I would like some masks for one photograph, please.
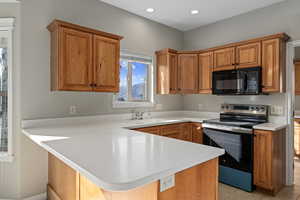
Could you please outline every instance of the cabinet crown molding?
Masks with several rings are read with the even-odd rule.
[[[94,29],[90,28],[89,28],[75,24],[64,21],[58,19],[54,19],[51,24],[47,25],[49,26],[47,27],[50,32],[56,31],[58,27],[65,27],[74,29],[89,33],[90,33],[107,37],[113,39],[119,40],[123,39],[123,36],[116,35],[111,33],[109,33]]]

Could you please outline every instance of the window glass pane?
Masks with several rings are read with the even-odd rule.
[[[128,62],[125,60],[121,60],[120,63],[120,89],[118,95],[118,101],[127,101],[128,99],[128,85],[127,81],[128,69]]]
[[[7,67],[8,67],[7,62],[7,38],[1,38],[0,36],[0,118],[1,116],[0,123],[0,152],[6,152],[8,149],[8,144],[7,123],[7,109],[8,111],[7,102],[7,80],[8,76]]]
[[[133,100],[144,101],[148,98],[146,96],[147,92],[147,84],[148,64],[141,63],[137,62],[133,62],[131,63],[132,67],[132,98]]]

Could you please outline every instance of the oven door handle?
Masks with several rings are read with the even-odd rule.
[[[253,133],[252,129],[243,128],[237,127],[226,126],[220,125],[211,124],[203,123],[202,126],[203,128],[207,128],[219,130],[228,131],[232,132],[237,133],[252,134]]]

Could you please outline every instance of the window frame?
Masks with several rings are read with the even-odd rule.
[[[123,50],[122,52],[121,50],[120,62],[122,58],[122,56],[130,57],[134,57],[138,58],[151,60],[150,64],[147,62],[143,62],[135,60],[129,60],[132,62],[138,62],[148,64],[147,77],[147,93],[146,95],[147,99],[146,101],[134,100],[129,99],[128,101],[118,101],[118,93],[114,94],[113,97],[113,108],[138,108],[136,107],[143,108],[154,107],[154,87],[153,83],[154,83],[153,79],[154,75],[153,66],[153,57],[151,56],[147,56],[133,53],[129,53]],[[128,87],[128,93],[130,93],[132,88],[132,75],[129,79],[128,83],[130,83],[131,87]],[[131,69],[132,71],[132,68],[128,68],[128,73],[132,74]]]
[[[13,125],[12,127],[13,121],[13,68],[13,32],[15,25],[15,18],[0,18],[0,37],[2,36],[7,37],[7,41],[8,43],[7,48],[8,48],[7,52],[8,54],[7,58],[8,58],[7,62],[8,66],[7,95],[8,110],[7,111],[7,139],[8,141],[7,152],[0,152],[0,162],[12,162],[14,157],[13,152],[13,129],[12,131]]]

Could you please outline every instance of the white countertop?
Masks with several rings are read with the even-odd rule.
[[[129,127],[134,128],[154,125],[158,125],[191,121],[193,118],[158,118],[139,121],[125,120],[121,120],[117,121],[94,117],[85,117],[85,119],[76,118],[72,119],[68,118],[62,119],[44,120],[38,120],[39,126],[34,126],[33,120],[26,124],[29,127],[23,129],[23,133],[45,149],[85,176],[101,188],[111,191],[125,191],[153,182],[165,177],[215,158],[223,154],[225,150],[207,146],[160,136],[153,135],[130,130],[122,127]],[[193,121],[201,122],[201,118],[194,118]]]
[[[263,123],[265,124],[260,124],[253,127],[255,129],[262,130],[277,131],[287,127],[287,124],[273,123]]]
[[[193,143],[134,131],[128,129],[184,122],[201,122],[206,119],[210,119],[217,118],[218,114],[214,113],[207,113],[204,115],[198,112],[189,112],[180,111],[172,113],[168,116],[156,116],[151,119],[139,120],[128,120],[128,115],[114,115],[83,117],[52,119],[38,120],[26,120],[22,122],[23,129],[23,133],[45,149],[85,176],[103,189],[113,191],[125,191],[156,181],[162,178],[215,158],[223,154],[225,150]],[[285,127],[285,124],[271,123],[266,123],[254,127],[258,129],[275,131]]]

